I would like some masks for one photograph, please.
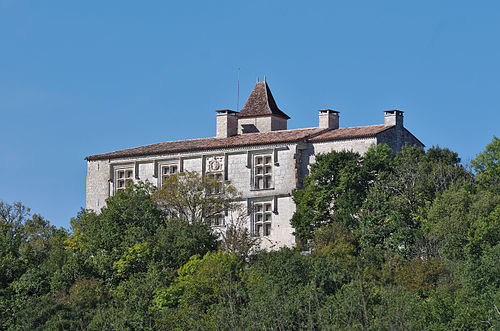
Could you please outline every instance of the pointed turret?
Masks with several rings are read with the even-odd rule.
[[[267,116],[272,115],[284,118],[285,119],[290,119],[290,117],[280,110],[277,105],[270,90],[266,81],[257,82],[246,103],[242,110],[238,113],[240,118],[252,117]]]
[[[291,118],[280,110],[277,105],[266,81],[265,80],[261,82],[257,82],[248,99],[245,105],[238,114],[239,122],[238,129],[238,133],[266,132],[287,129],[287,120]]]

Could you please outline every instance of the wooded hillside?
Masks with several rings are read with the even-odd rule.
[[[237,195],[228,184],[205,181],[191,173],[169,179],[171,190],[156,191],[151,185],[140,183],[110,197],[100,216],[82,209],[71,221],[71,229],[56,228],[20,203],[8,204],[0,201],[0,329],[11,330],[55,329],[60,330],[217,330],[297,330],[301,329],[398,330],[500,330],[500,139],[495,138],[466,168],[456,153],[436,146],[427,150],[407,146],[396,155],[385,145],[373,147],[363,156],[350,152],[334,152],[318,156],[302,188],[292,193],[298,208],[291,221],[298,241],[297,248],[266,252],[256,250],[257,240],[237,223],[228,225],[229,233],[220,240],[210,225],[210,216],[237,206]],[[225,193],[215,200],[213,191]]]

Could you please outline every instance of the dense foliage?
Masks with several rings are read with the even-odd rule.
[[[185,193],[176,198],[175,191],[156,192],[149,184],[139,184],[113,196],[99,215],[82,209],[72,221],[70,231],[57,228],[19,203],[9,204],[0,201],[0,329],[13,330],[51,329],[99,330],[174,329],[182,330],[243,329],[262,330],[316,329],[395,330],[499,330],[500,326],[500,183],[499,161],[500,141],[497,137],[472,162],[473,171],[462,166],[457,154],[447,149],[406,147],[394,157],[386,145],[373,147],[363,156],[350,152],[335,152],[318,156],[302,188],[293,193],[297,208],[292,223],[301,242],[297,248],[268,252],[250,250],[253,243],[247,232],[231,234],[226,243],[218,243],[218,237],[204,218],[207,213],[236,200],[233,191],[226,202],[196,194],[195,185],[205,185],[193,173],[170,181]],[[190,212],[177,217],[185,206]]]

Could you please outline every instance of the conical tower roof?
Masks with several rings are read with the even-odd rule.
[[[280,110],[277,105],[268,86],[266,80],[261,82],[257,82],[247,101],[245,105],[239,113],[238,116],[240,118],[257,117],[273,115],[286,119],[290,119],[290,117]]]

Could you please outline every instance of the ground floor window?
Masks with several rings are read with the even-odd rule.
[[[223,227],[226,225],[225,222],[225,215],[223,214],[217,214],[219,215],[215,215],[211,220],[211,226],[214,227]]]
[[[265,202],[255,202],[253,205],[253,223],[254,221],[253,234],[256,236],[263,237],[270,236],[272,229],[272,216],[273,214],[272,203],[269,201]]]

